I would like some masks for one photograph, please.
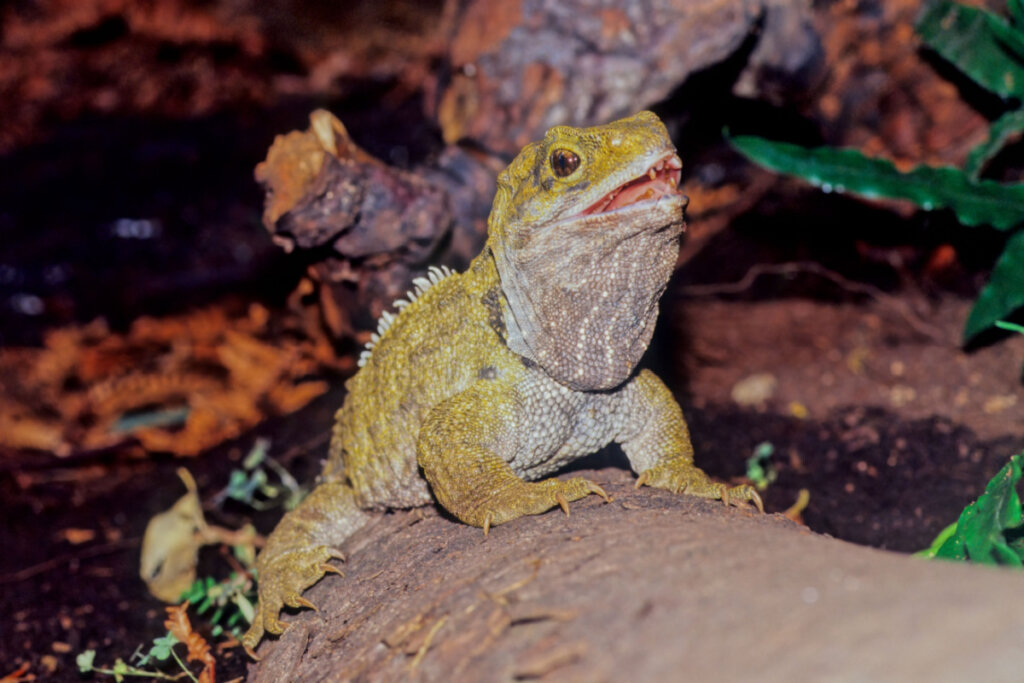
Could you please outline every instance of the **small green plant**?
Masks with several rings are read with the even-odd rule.
[[[1003,251],[967,319],[963,334],[967,343],[1024,307],[1024,183],[1004,184],[979,178],[985,166],[1006,144],[1024,132],[1024,0],[1008,1],[1009,20],[980,8],[964,6],[949,0],[928,1],[915,26],[924,43],[984,88],[1005,100],[1009,110],[990,126],[988,139],[970,152],[965,168],[920,166],[904,173],[890,161],[868,157],[856,150],[825,147],[811,149],[753,136],[735,136],[729,141],[740,152],[762,166],[801,177],[825,191],[850,192],[869,198],[907,199],[926,210],[950,208],[964,226],[986,225],[1010,233]]]
[[[195,542],[184,547],[171,543],[169,548],[157,547],[159,563],[166,553],[198,552],[199,546],[214,543],[230,546],[232,555],[228,560],[237,569],[221,582],[209,576],[196,579],[178,598],[179,605],[168,607],[167,634],[153,640],[148,651],[143,655],[141,646],[126,662],[119,656],[110,667],[95,667],[95,650],[85,650],[76,657],[80,672],[109,675],[119,682],[130,676],[176,680],[186,677],[198,683],[213,680],[214,658],[204,638],[193,631],[186,612],[190,604],[209,626],[209,635],[215,638],[227,633],[238,639],[253,621],[257,596],[253,579],[255,562],[254,529],[249,525],[235,532],[208,524],[203,518],[194,480],[186,471],[186,483],[197,520],[186,517],[186,533],[191,537],[201,529]],[[268,456],[270,441],[258,438],[242,464],[243,470],[233,470],[228,486],[217,495],[217,503],[231,497],[257,509],[300,500],[305,493],[286,470]],[[198,678],[186,665],[174,648],[181,643],[188,649],[187,662],[199,661],[205,666]],[[272,470],[281,483],[272,486],[265,468]],[[171,510],[180,511],[181,501]],[[161,536],[165,537],[169,534],[164,529]]]
[[[148,652],[143,655],[139,647],[130,659],[136,663],[131,665],[118,658],[111,668],[97,667],[94,663],[96,654],[94,650],[82,651],[75,660],[81,674],[96,673],[109,675],[119,682],[128,676],[176,680],[186,677],[195,683],[212,683],[216,678],[216,663],[208,643],[201,635],[193,631],[187,612],[189,603],[184,601],[181,605],[166,607],[167,617],[164,624],[168,632],[163,636],[154,639]],[[161,669],[172,659],[180,670],[171,674]],[[187,666],[186,662],[198,662],[204,667],[198,676]],[[184,646],[186,661],[183,661],[176,649],[179,644]]]
[[[183,595],[182,600],[194,605],[197,614],[204,617],[211,627],[211,636],[218,637],[225,632],[231,633],[235,638],[239,638],[252,622],[254,615],[254,603],[257,599],[256,591],[252,581],[243,574],[233,573],[225,580],[219,583],[211,577],[198,578]]]
[[[775,448],[770,442],[761,442],[756,446],[752,455],[746,462],[746,474],[760,492],[767,489],[769,485],[775,481],[778,475],[771,461]]]
[[[221,505],[225,499],[232,499],[245,504],[257,510],[265,510],[281,504],[288,511],[297,506],[307,493],[284,467],[269,456],[270,440],[265,438],[258,438],[242,463],[242,469],[233,469],[230,475],[228,484],[214,499],[214,504]],[[271,477],[268,470],[277,478],[278,484],[271,483]]]
[[[95,666],[96,650],[86,650],[77,655],[76,664],[82,674],[94,673],[112,676],[119,683],[127,677],[155,678],[166,680],[178,680],[186,678],[196,683],[210,682],[214,666],[212,654],[204,638],[193,631],[185,611],[189,608],[188,598],[184,596],[182,604],[167,608],[168,618],[165,623],[169,630],[162,636],[153,639],[148,650],[144,654],[140,645],[129,659],[129,663],[118,657],[110,667]],[[250,581],[237,579],[233,574],[230,580],[219,584],[209,578],[197,580],[185,596],[196,596],[200,601],[196,610],[200,615],[216,606],[216,612],[207,620],[213,625],[212,636],[218,636],[226,630],[239,637],[243,626],[240,621],[251,622],[253,615],[252,601],[256,597]],[[204,663],[204,672],[197,677],[174,648],[178,645],[184,645],[188,662],[197,661]]]
[[[94,665],[96,650],[86,650],[77,655],[76,664],[82,674],[96,673],[113,676],[119,683],[126,677],[142,677],[169,680],[177,680],[183,676],[187,676],[193,681],[198,681],[173,649],[180,641],[168,631],[164,636],[154,639],[148,652],[143,655],[140,648],[132,655],[131,660],[136,660],[133,666],[118,658],[110,668],[98,667]],[[172,658],[181,670],[170,673],[159,670],[157,666],[170,661]]]
[[[963,510],[957,522],[942,530],[929,548],[916,554],[923,557],[975,562],[985,564],[1010,566],[1020,568],[1024,567],[1024,521],[1021,503],[1016,487],[1022,475],[1022,464],[1024,457],[1023,453],[1011,457],[1006,465],[989,481],[983,494]]]

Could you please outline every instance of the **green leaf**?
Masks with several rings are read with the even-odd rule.
[[[174,634],[169,632],[164,636],[153,640],[153,645],[149,654],[161,661],[167,660],[174,645],[180,642]]]
[[[144,667],[150,664],[153,659],[160,661],[166,661],[169,657],[174,646],[180,642],[172,633],[168,632],[164,636],[153,639],[151,647],[147,653],[136,661],[138,667]]]
[[[978,8],[964,6],[948,0],[938,0],[928,3],[919,17],[915,28],[924,41],[940,55],[981,86],[1006,99],[1024,97],[1024,36],[999,16]]]
[[[1019,30],[1024,26],[1024,0],[1009,0],[1008,5],[1013,22],[1016,28]]]
[[[128,433],[146,428],[179,426],[185,423],[190,411],[189,407],[174,407],[172,408],[160,409],[139,413],[128,413],[118,418],[109,430],[115,433]]]
[[[85,650],[77,655],[75,660],[80,672],[83,673],[88,673],[93,670],[93,665],[96,654],[96,650]]]
[[[1014,487],[1021,476],[1021,456],[1013,456],[1008,464],[989,482],[984,493],[974,506],[969,506],[961,517],[960,524],[969,558],[973,561],[988,564],[1009,564],[1022,567],[1021,558],[1017,556],[1007,544],[1004,535],[1006,529],[1020,526],[1022,519],[1021,502]]]
[[[1005,230],[1024,222],[1024,184],[1006,185],[987,180],[973,181],[961,170],[953,167],[918,166],[906,173],[900,172],[890,161],[867,157],[857,150],[824,147],[808,148],[752,136],[739,136],[728,139],[733,147],[755,162],[770,169],[797,175],[827,191],[848,191],[869,198],[906,199],[927,210],[951,207],[962,224],[970,226],[989,224],[996,228]]]
[[[119,658],[115,660],[115,661],[109,673],[114,676],[115,680],[119,683],[123,681],[125,676],[131,675],[133,671],[133,667],[131,667],[121,659]]]
[[[777,477],[777,473],[770,461],[775,449],[771,442],[761,442],[755,447],[753,455],[746,462],[747,477],[752,481],[758,490],[764,491]]]
[[[985,165],[1010,141],[1024,132],[1024,109],[1017,109],[1005,113],[990,126],[988,139],[971,150],[967,158],[964,170],[973,180],[977,180]]]
[[[955,534],[958,523],[954,522],[943,529],[936,537],[928,548],[914,553],[914,556],[929,558],[935,558],[950,537]],[[949,559],[967,559],[964,557],[957,557]]]
[[[1008,317],[1017,310],[1024,306],[1024,229],[1011,235],[1000,257],[994,266],[990,280],[981,292],[968,317],[963,335],[965,341],[969,341],[1001,320]]]
[[[244,594],[237,594],[233,598],[243,617],[248,623],[252,624],[255,614],[255,608],[251,601]]]
[[[957,523],[955,532],[941,546],[935,556],[947,559],[968,559],[972,562],[1022,567],[1022,547],[1018,541],[1022,523],[1022,506],[1016,488],[1022,474],[1023,453],[1011,457],[1008,463],[987,485],[984,493],[963,511]]]
[[[179,598],[178,603],[187,601],[191,604],[194,604],[205,595],[206,590],[202,578],[194,580],[192,584]]]
[[[1000,320],[995,322],[995,326],[1001,329],[1005,330],[1019,333],[1024,335],[1024,326],[1019,325]]]
[[[940,544],[934,556],[938,558],[961,561],[966,561],[968,559],[962,536],[957,534],[958,527],[958,523],[952,524],[952,533],[948,534],[945,541]]]
[[[270,440],[264,437],[258,437],[255,441],[250,451],[243,461],[242,465],[245,470],[252,470],[259,466],[267,457],[271,444]]]

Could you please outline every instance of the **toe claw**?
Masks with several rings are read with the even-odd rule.
[[[566,516],[570,516],[569,506],[568,502],[564,495],[560,491],[555,496],[557,502]]]
[[[489,511],[485,515],[483,525],[483,533],[486,538],[489,533],[489,531],[493,517],[493,513]]]
[[[760,513],[764,514],[764,507],[763,502],[760,496],[753,488],[750,492],[750,499],[758,509]]]
[[[344,572],[340,569],[334,566],[327,563],[322,563],[317,566],[322,572],[327,573],[333,573],[339,575],[343,577],[345,576]]]
[[[323,578],[325,574],[332,573],[344,576],[343,571],[325,561],[331,559],[344,560],[344,555],[338,550],[325,546],[312,546],[297,548],[291,548],[268,557],[261,556],[257,564],[259,571],[259,601],[252,625],[241,640],[248,654],[256,659],[255,649],[265,635],[281,636],[291,625],[278,619],[282,606],[306,608],[319,611],[315,604],[301,595],[304,591]]]
[[[307,599],[299,595],[293,597],[292,602],[294,603],[293,606],[300,607],[305,607],[313,610],[314,611],[319,612],[318,607],[313,603]]]
[[[593,482],[588,482],[591,493],[593,493],[602,497],[606,503],[612,502],[612,498],[607,493],[601,486]]]
[[[641,473],[638,477],[635,483],[635,488],[638,489],[648,482],[650,475],[648,470]]]
[[[721,494],[721,498],[726,507],[730,507],[730,494],[728,489],[723,487]]]
[[[255,649],[264,635],[263,621],[261,612],[257,611],[254,616],[252,623],[248,631],[242,636],[241,641],[246,652],[250,657],[257,661],[261,659],[256,653]]]

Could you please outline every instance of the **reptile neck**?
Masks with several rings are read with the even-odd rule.
[[[467,284],[471,290],[488,291],[497,288],[500,292],[501,284],[500,277],[495,262],[490,239],[488,240],[482,250],[470,263],[464,275],[467,279]]]

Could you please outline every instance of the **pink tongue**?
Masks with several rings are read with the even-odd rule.
[[[649,180],[628,185],[619,192],[606,207],[601,210],[610,211],[634,203],[662,196],[671,192],[673,188],[659,176],[654,180]]]

